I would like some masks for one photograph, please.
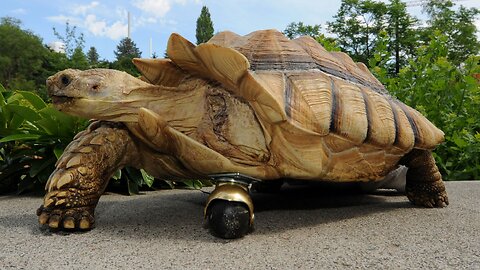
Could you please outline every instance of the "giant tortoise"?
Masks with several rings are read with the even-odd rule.
[[[39,222],[52,228],[71,230],[89,230],[94,224],[94,209],[112,174],[125,165],[142,168],[154,177],[166,179],[212,179],[217,186],[207,201],[205,215],[212,232],[219,237],[234,238],[243,236],[253,223],[253,204],[248,190],[254,183],[274,183],[280,179],[340,182],[372,182],[380,180],[401,165],[408,167],[406,178],[406,195],[413,204],[428,207],[446,207],[448,200],[443,181],[431,152],[444,138],[444,134],[416,110],[391,97],[364,64],[355,62],[343,52],[328,52],[312,38],[304,36],[291,41],[276,30],[262,30],[244,36],[222,31],[206,43],[196,46],[177,34],[171,34],[167,49],[168,59],[134,59],[134,63],[144,76],[137,78],[116,70],[94,69],[84,71],[68,69],[47,78],[48,90],[55,107],[66,113],[97,120],[76,136],[59,160],[46,186],[47,192],[43,204],[38,210]]]

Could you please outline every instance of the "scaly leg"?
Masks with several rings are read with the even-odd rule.
[[[46,186],[47,193],[45,196],[43,205],[37,211],[40,225],[46,224],[53,229],[61,228],[86,230],[92,228],[94,224],[94,210],[100,197],[107,185],[110,178],[114,172],[127,164],[135,165],[136,161],[135,157],[136,149],[128,131],[122,125],[106,122],[95,122],[85,131],[79,133],[66,149],[64,153],[58,161],[55,170],[50,177]]]
[[[444,207],[449,204],[445,186],[442,180],[442,177],[436,165],[431,152],[427,150],[414,149],[402,159],[401,163],[408,167],[406,178],[406,193],[408,198],[413,204],[428,207]]]

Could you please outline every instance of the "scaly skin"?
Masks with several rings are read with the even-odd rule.
[[[74,229],[87,230],[93,228],[94,222],[94,210],[100,197],[113,173],[127,164],[135,166],[136,147],[132,140],[128,131],[122,124],[103,122],[95,122],[85,131],[79,133],[68,147],[56,165],[56,169],[50,177],[46,186],[47,192],[43,205],[36,211],[41,225],[47,224],[51,229]]]
[[[430,208],[435,207],[446,207],[449,203],[448,198],[442,178],[431,152],[427,150],[414,149],[402,159],[402,163],[408,167],[406,178],[406,194],[408,198],[413,204]]]

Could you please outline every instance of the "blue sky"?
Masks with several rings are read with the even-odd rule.
[[[95,46],[101,57],[110,60],[114,59],[113,53],[120,39],[127,35],[127,13],[131,12],[131,36],[141,51],[143,57],[149,57],[150,47],[150,40],[152,40],[153,50],[157,55],[162,56],[165,50],[168,37],[173,31],[179,33],[191,41],[196,42],[195,33],[196,21],[203,5],[208,6],[216,32],[228,30],[244,35],[256,30],[274,28],[282,31],[288,23],[295,21],[302,21],[308,24],[320,24],[324,26],[327,21],[331,21],[340,6],[341,0],[264,0],[260,1],[248,0],[119,0],[93,0],[88,1],[74,0],[1,0],[0,17],[10,16],[22,20],[22,28],[31,30],[42,38],[45,45],[56,40],[51,27],[54,27],[62,33],[64,29],[66,20],[77,27],[79,32],[84,33],[86,42],[86,51],[91,46]],[[461,5],[480,7],[480,0],[462,0]],[[421,7],[409,7],[409,12],[420,17]],[[479,30],[480,26],[477,20]]]

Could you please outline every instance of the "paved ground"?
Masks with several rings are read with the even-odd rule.
[[[424,209],[411,206],[405,197],[390,193],[371,195],[337,194],[311,189],[296,188],[284,190],[278,194],[254,194],[253,198],[256,208],[256,230],[242,239],[229,241],[213,238],[203,226],[202,210],[207,195],[198,191],[157,191],[138,196],[104,195],[97,208],[97,228],[88,233],[54,234],[37,226],[35,211],[42,201],[41,197],[0,197],[0,269],[174,269],[371,269],[480,269],[480,181],[447,183],[451,205],[444,209]]]

